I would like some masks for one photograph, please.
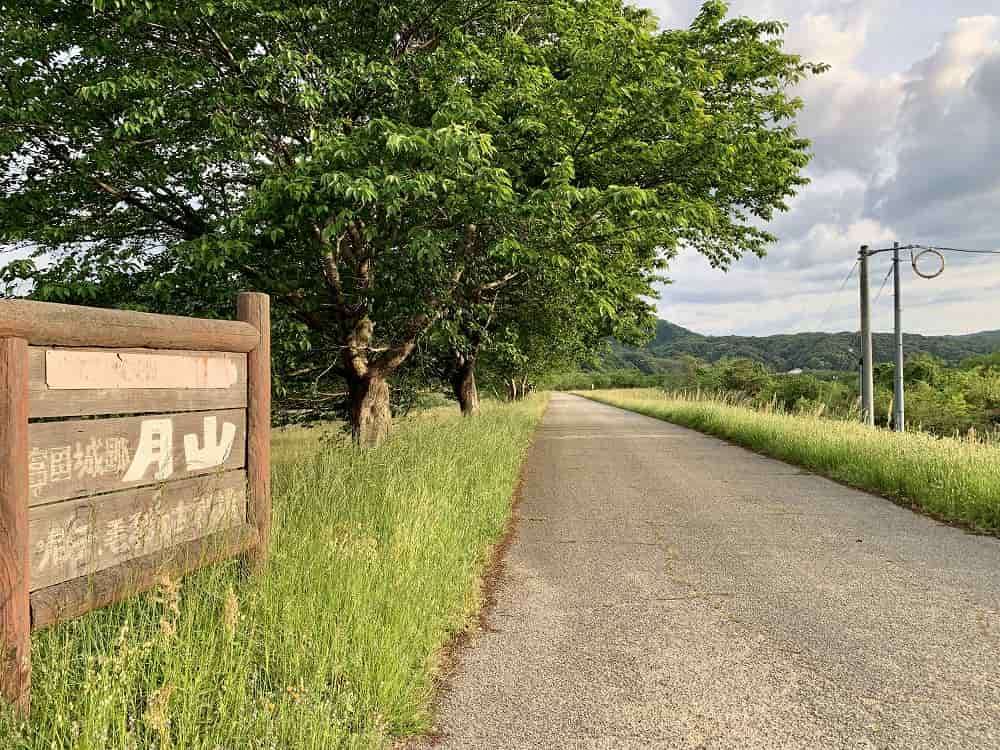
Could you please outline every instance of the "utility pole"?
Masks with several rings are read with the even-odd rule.
[[[869,246],[865,245],[860,248],[859,258],[860,266],[860,304],[862,348],[861,410],[864,422],[870,426],[874,426],[873,346],[872,338],[870,307],[869,272]]]
[[[894,376],[894,399],[893,420],[895,432],[905,432],[904,358],[901,297],[901,286],[900,253],[899,242],[895,242],[893,250],[894,298],[895,367]]]

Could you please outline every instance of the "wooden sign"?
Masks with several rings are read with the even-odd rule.
[[[183,478],[224,469],[242,468],[245,464],[246,424],[245,409],[214,412],[202,412],[103,419],[77,419],[55,422],[32,423],[29,427],[29,505],[34,506],[61,500]]]
[[[30,566],[30,587],[32,591],[94,573],[132,559],[137,558],[235,526],[246,521],[246,479],[243,471],[235,471],[167,483],[160,487],[148,487],[58,503],[35,509],[29,514]]]
[[[45,384],[49,389],[60,390],[127,389],[161,389],[166,388],[189,389],[223,389],[231,387],[237,382],[240,359],[210,354],[158,353],[50,349],[45,352]]]
[[[270,525],[270,327],[267,295],[240,294],[236,321],[203,320],[22,301],[0,301],[0,528],[0,694],[27,712],[30,682],[30,632],[149,588],[160,573],[179,575],[213,561],[239,555],[255,570],[266,560]]]
[[[161,411],[181,412],[211,409],[242,408],[247,407],[247,355],[240,353],[125,351],[52,349],[47,347],[29,347],[30,418],[37,418],[142,413]],[[149,374],[160,363],[172,371],[163,375]],[[120,367],[108,364],[110,360],[121,363]],[[74,374],[78,367],[85,375]],[[178,359],[186,363],[178,367]]]

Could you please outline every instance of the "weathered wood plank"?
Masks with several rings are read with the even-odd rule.
[[[1,300],[0,305],[0,337],[18,337],[26,339],[33,345],[171,349],[247,352],[255,348],[259,341],[258,331],[244,322],[192,318],[23,300]]]
[[[246,464],[246,411],[235,410],[37,423],[29,425],[29,504],[35,506],[61,500],[162,482],[220,470],[240,468]]]
[[[231,387],[237,380],[237,367],[230,358],[210,353],[163,353],[120,350],[52,349],[46,351],[46,384],[49,389],[67,389],[72,390],[133,388],[222,389]]]
[[[216,409],[243,408],[247,402],[247,355],[238,353],[184,352],[149,350],[55,350],[44,347],[31,347],[29,356],[30,370],[30,417],[37,418],[136,413],[175,412]],[[47,359],[54,354],[60,357],[67,352],[79,352],[85,355],[98,355],[98,359],[116,358],[120,354],[127,359],[122,360],[120,387],[76,389],[53,388],[48,384],[53,377],[52,367],[47,367]],[[210,383],[221,373],[233,380],[226,388],[167,387],[140,387],[147,375],[160,383],[169,382],[157,375],[154,368],[161,362],[168,366],[185,356],[195,357],[213,372]],[[188,369],[188,383],[197,383],[199,376],[198,371]],[[172,382],[185,382],[175,378]]]
[[[224,531],[149,555],[100,572],[33,592],[30,598],[32,628],[37,629],[45,628],[58,622],[74,618],[94,609],[104,607],[153,587],[160,576],[179,577],[199,568],[233,557],[255,547],[257,543],[256,530],[244,524]]]
[[[30,701],[30,614],[28,608],[29,575],[28,556],[29,534],[27,514],[28,479],[28,403],[27,342],[23,339],[0,339],[0,695],[22,712],[27,713]]]
[[[247,503],[246,474],[243,469],[166,483],[161,486],[136,489],[57,503],[31,509],[29,516],[31,590],[36,590],[104,570],[122,563],[235,526],[245,524]]]
[[[238,318],[251,324],[260,331],[260,345],[248,354],[248,424],[247,467],[249,492],[248,521],[258,530],[259,546],[246,555],[250,569],[258,570],[267,562],[272,512],[270,478],[271,376],[270,323],[269,296],[258,293],[242,293],[238,296],[237,307]]]

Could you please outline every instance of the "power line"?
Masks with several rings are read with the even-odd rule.
[[[900,302],[901,278],[900,273],[901,251],[909,249],[912,268],[916,275],[928,279],[935,279],[944,272],[946,263],[944,253],[950,252],[963,254],[996,256],[1000,255],[1000,251],[913,244],[901,247],[899,242],[894,242],[892,248],[871,250],[867,245],[861,246],[859,256],[861,267],[861,345],[862,353],[860,390],[861,394],[861,412],[865,422],[874,428],[873,339],[871,325],[871,306],[869,302],[869,275],[870,259],[876,254],[893,252],[893,265],[883,281],[875,300],[876,305],[881,297],[890,276],[894,276],[895,302],[895,367],[894,378],[893,423],[896,430],[902,432],[905,428],[903,407],[905,392],[903,381],[904,364],[902,314]],[[941,265],[933,272],[922,271],[918,266],[918,261],[927,254],[936,256]]]
[[[884,279],[877,295],[874,301],[873,306],[877,304],[883,293],[886,287],[887,283],[893,272],[895,268],[890,268]]]
[[[837,297],[843,292],[854,273],[857,269],[860,263],[860,258],[853,265],[837,291],[823,315],[820,324],[816,330],[821,331],[837,300]]]
[[[961,248],[955,248],[936,246],[917,246],[923,249],[929,249],[941,251],[983,255],[1000,255],[1000,251],[996,250],[965,249]]]
[[[894,248],[881,248],[868,251],[868,255],[872,256],[877,254],[891,252],[896,249],[901,250],[929,250],[982,255],[1000,255],[1000,250],[968,249],[916,244],[912,244]]]
[[[853,265],[841,284],[838,290],[834,295],[828,307],[824,313],[816,330],[821,332],[840,294],[843,292],[854,273],[858,268],[861,262],[859,258]]]

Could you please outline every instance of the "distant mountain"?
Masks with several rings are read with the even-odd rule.
[[[810,370],[855,370],[860,358],[859,337],[858,333],[814,333],[784,334],[758,337],[736,336],[705,336],[663,320],[658,320],[654,338],[645,346],[637,348],[614,342],[607,366],[634,368],[651,373],[670,369],[668,360],[687,354],[711,362],[727,357],[744,357],[759,360],[778,372],[799,368]],[[924,351],[954,364],[969,357],[1000,351],[1000,330],[965,335],[945,336],[904,335],[904,346],[907,354]],[[892,362],[893,334],[879,333],[874,336],[875,359],[880,362]]]

